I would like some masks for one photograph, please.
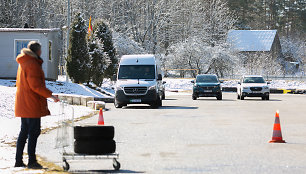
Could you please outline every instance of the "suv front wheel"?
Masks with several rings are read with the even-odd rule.
[[[262,100],[269,100],[269,95],[265,96],[264,97],[263,95]]]
[[[220,94],[216,97],[217,99],[218,100],[222,100],[222,94]]]
[[[192,99],[195,100],[197,100],[197,96],[193,95],[192,94]]]

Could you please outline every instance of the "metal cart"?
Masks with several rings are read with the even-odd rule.
[[[113,167],[116,171],[120,169],[121,166],[117,159],[119,158],[119,154],[117,153],[106,154],[100,155],[94,155],[82,154],[74,153],[72,149],[73,149],[74,134],[73,130],[74,126],[74,108],[70,105],[69,105],[65,102],[60,102],[60,107],[58,115],[57,113],[58,119],[58,125],[56,141],[56,148],[60,149],[61,156],[62,156],[63,165],[63,169],[67,172],[70,168],[70,164],[69,166],[68,160],[93,160],[112,159],[113,161]]]

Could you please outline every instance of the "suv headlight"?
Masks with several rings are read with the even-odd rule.
[[[150,90],[155,90],[156,88],[156,86],[154,85],[152,86],[151,86],[147,89]]]
[[[265,89],[269,89],[269,87],[267,86],[262,87]]]

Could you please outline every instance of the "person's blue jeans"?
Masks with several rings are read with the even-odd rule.
[[[35,155],[36,149],[37,139],[39,136],[41,131],[40,129],[41,123],[41,119],[39,118],[21,118],[21,130],[19,134],[19,136],[17,140],[16,159],[16,162],[22,162],[23,157],[23,153],[26,141],[28,138],[28,153],[29,159],[28,163],[30,164],[36,162],[36,153]]]

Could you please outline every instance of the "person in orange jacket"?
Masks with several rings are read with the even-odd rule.
[[[58,102],[60,100],[55,96],[53,96],[51,91],[46,88],[45,82],[45,78],[44,73],[42,68],[43,60],[40,58],[41,54],[41,45],[37,42],[31,41],[26,48],[22,49],[20,54],[17,56],[16,60],[19,65],[17,73],[17,77],[16,85],[17,89],[15,101],[15,117],[21,117],[21,129],[17,140],[16,157],[15,167],[27,167],[23,162],[23,153],[26,141],[28,138],[28,154],[29,158],[28,163],[28,168],[42,169],[42,166],[37,162],[35,153],[36,149],[37,139],[40,135],[41,117],[45,116],[50,115],[47,104],[47,98],[52,98],[54,102]]]

